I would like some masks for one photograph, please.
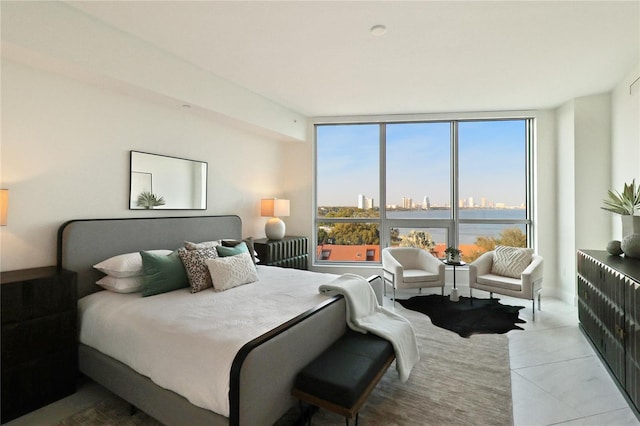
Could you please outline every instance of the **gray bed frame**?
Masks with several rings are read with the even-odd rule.
[[[272,425],[297,402],[290,395],[295,376],[298,372],[346,331],[345,303],[343,297],[335,297],[246,344],[237,354],[230,371],[230,418],[193,405],[182,396],[156,385],[148,378],[137,373],[126,365],[83,344],[79,344],[79,371],[166,425]],[[182,246],[185,240],[197,242],[226,238],[242,239],[242,225],[239,216],[215,216],[73,220],[62,224],[58,232],[58,267],[78,272],[78,298],[102,289],[94,283],[102,275],[91,266],[114,255],[143,250],[160,249],[173,249]]]

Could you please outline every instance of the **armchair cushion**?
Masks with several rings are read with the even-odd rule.
[[[522,281],[519,279],[491,274],[485,274],[487,275],[477,276],[477,283],[489,286],[512,291],[522,291]]]
[[[439,278],[439,273],[431,273],[427,271],[423,270],[411,269],[404,269],[403,274],[403,281],[406,283],[427,282],[434,281],[438,281],[440,277]]]
[[[491,270],[492,274],[519,279],[524,270],[529,266],[532,260],[533,253],[533,249],[529,248],[521,248],[502,246],[496,246],[493,256],[493,262]]]

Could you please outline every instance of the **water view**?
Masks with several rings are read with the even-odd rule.
[[[525,230],[525,224],[506,224],[502,223],[494,224],[467,224],[461,223],[459,229],[459,244],[475,244],[478,236],[492,237],[496,238],[507,228],[519,228],[524,234]],[[459,209],[460,219],[481,220],[520,220],[526,219],[526,209]],[[443,209],[441,210],[387,210],[387,218],[392,219],[450,219],[452,211]],[[432,235],[434,241],[443,242],[447,241],[446,229],[429,228],[428,232]]]

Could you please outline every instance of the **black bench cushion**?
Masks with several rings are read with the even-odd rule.
[[[394,352],[393,347],[390,342],[370,333],[364,334],[348,330],[343,336],[302,370],[296,377],[295,388],[343,407],[351,407],[357,400],[374,378],[380,371],[388,359]]]

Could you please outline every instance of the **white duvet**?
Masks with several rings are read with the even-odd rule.
[[[257,266],[259,281],[222,292],[207,289],[195,294],[190,293],[188,288],[149,297],[141,297],[140,293],[126,294],[103,291],[86,296],[79,301],[80,341],[124,363],[162,387],[186,397],[192,404],[229,417],[229,385],[230,369],[235,356],[244,344],[324,301],[329,296],[318,294],[318,287],[335,279],[337,275],[313,273],[294,269]]]

